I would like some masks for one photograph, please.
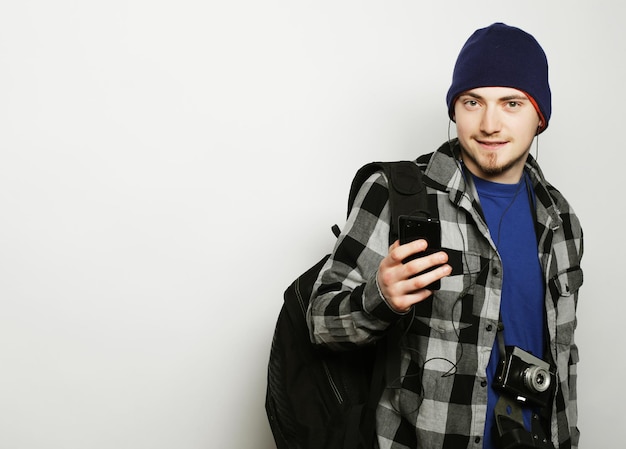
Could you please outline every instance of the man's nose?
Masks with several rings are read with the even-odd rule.
[[[496,108],[490,107],[486,107],[483,113],[481,123],[481,131],[486,134],[489,135],[499,132],[501,129],[501,120],[500,115]]]

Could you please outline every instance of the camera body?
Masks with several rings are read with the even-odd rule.
[[[515,346],[506,346],[504,359],[500,361],[494,382],[494,387],[522,404],[526,404],[544,407],[549,403],[555,383],[555,375],[550,372],[550,367],[548,363]]]

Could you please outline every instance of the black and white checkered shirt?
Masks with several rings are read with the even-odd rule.
[[[371,343],[381,337],[391,325],[401,320],[406,330],[400,341],[401,361],[400,388],[386,388],[379,400],[376,419],[378,447],[382,449],[418,448],[437,449],[482,448],[487,401],[486,369],[496,336],[503,279],[502,262],[491,239],[475,193],[453,155],[453,146],[446,142],[438,151],[418,158],[416,162],[424,172],[428,194],[434,196],[442,231],[442,246],[460,255],[458,269],[442,280],[441,289],[430,298],[414,306],[408,316],[395,313],[380,294],[376,281],[377,270],[389,247],[389,214],[387,181],[382,173],[374,174],[361,188],[343,231],[315,286],[309,310],[309,325],[314,343],[339,349]],[[545,308],[549,339],[548,348],[557,371],[557,390],[551,407],[549,433],[556,449],[577,448],[578,442],[576,391],[576,367],[578,352],[574,340],[578,291],[582,283],[581,259],[583,251],[582,229],[576,216],[560,192],[547,183],[535,161],[529,156],[525,169],[532,180],[536,201],[536,229],[538,240],[538,253],[545,281]]]

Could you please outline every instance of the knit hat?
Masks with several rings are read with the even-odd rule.
[[[541,132],[547,128],[551,113],[551,93],[548,81],[548,65],[545,53],[534,37],[522,30],[502,23],[494,23],[488,27],[476,30],[461,49],[454,68],[452,83],[446,98],[450,118],[454,120],[454,104],[458,96],[471,89],[482,87],[508,87],[518,89],[529,96],[542,121]]]

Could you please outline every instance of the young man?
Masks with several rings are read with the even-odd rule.
[[[376,411],[377,447],[430,449],[495,448],[508,438],[542,436],[557,449],[577,448],[576,364],[579,356],[574,340],[576,306],[582,278],[580,263],[583,251],[582,231],[577,217],[561,194],[546,181],[539,167],[529,153],[534,137],[547,128],[552,110],[546,56],[534,37],[519,29],[498,23],[476,31],[461,49],[447,96],[449,116],[456,124],[458,138],[443,144],[437,151],[416,159],[441,224],[442,251],[404,263],[406,257],[426,250],[425,240],[389,245],[388,181],[382,173],[374,174],[361,189],[344,230],[314,289],[308,314],[311,339],[317,344],[339,349],[375,343],[392,329],[399,329],[400,366],[395,378],[388,378]],[[524,396],[496,386],[500,361],[509,358],[525,369],[519,380],[532,398],[541,396],[546,403],[522,402]],[[432,291],[424,287],[441,278],[440,290]],[[519,357],[511,357],[505,348],[515,348]],[[496,426],[496,415],[510,415],[508,422],[504,417]]]

